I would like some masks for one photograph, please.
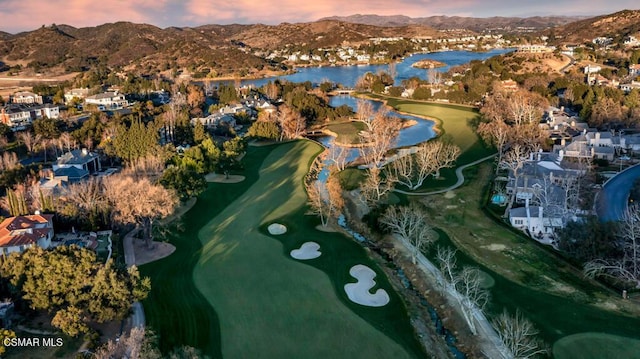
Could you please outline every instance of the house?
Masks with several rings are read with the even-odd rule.
[[[526,232],[533,236],[543,234],[553,234],[556,229],[563,228],[563,221],[561,217],[548,214],[543,212],[543,207],[539,206],[526,206],[524,207],[512,208],[509,212],[509,219],[511,226]]]
[[[631,83],[627,83],[621,84],[619,86],[620,89],[626,93],[628,93],[632,91],[634,89],[640,89],[640,81],[631,81]]]
[[[601,66],[595,65],[588,65],[584,67],[584,74],[591,74],[598,73],[602,70]]]
[[[76,182],[82,180],[95,173],[101,170],[101,166],[98,155],[92,152],[89,152],[86,148],[81,150],[73,150],[64,154],[58,158],[56,162],[52,165],[55,177],[65,177],[70,182]]]
[[[31,125],[32,120],[31,111],[25,107],[20,105],[14,104],[6,105],[0,110],[0,122],[1,122],[9,127],[14,131],[24,130],[27,126]]]
[[[624,39],[623,43],[625,46],[630,47],[639,46],[640,44],[640,40],[633,36],[628,36]]]
[[[122,108],[127,106],[128,102],[125,98],[124,94],[122,94],[117,91],[111,92],[106,92],[91,96],[85,97],[85,103],[95,105],[105,110]]]
[[[65,92],[64,96],[65,98],[65,102],[67,103],[71,102],[74,98],[81,100],[82,100],[89,96],[89,92],[90,92],[89,88],[75,88]]]
[[[630,76],[639,76],[640,74],[640,64],[631,64],[633,65],[629,65],[628,72]]]
[[[518,47],[516,51],[518,52],[527,53],[547,53],[552,52],[556,49],[554,48],[556,47],[543,45],[535,44],[533,45],[523,45]]]
[[[39,246],[46,249],[51,245],[51,241],[54,235],[53,224],[52,220],[54,216],[48,214],[42,215],[36,212],[36,214],[23,216],[9,217],[0,223],[0,253],[4,255],[15,252],[20,253],[26,249],[35,245]]]
[[[25,91],[17,92],[13,94],[10,98],[10,102],[18,104],[43,104],[43,100],[42,96],[36,94],[31,92]]]

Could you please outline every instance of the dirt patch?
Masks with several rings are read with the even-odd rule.
[[[444,195],[444,197],[448,199],[455,198],[456,196],[455,192],[453,191],[447,191]]]
[[[334,227],[330,222],[327,226],[319,225],[316,226],[315,229],[322,232],[326,232],[330,233],[339,232],[339,230]]]
[[[162,242],[154,242],[151,249],[147,248],[144,241],[137,239],[133,239],[133,245],[135,257],[135,264],[138,266],[145,264],[164,258],[168,256],[174,252],[176,248],[172,245],[168,243]]]
[[[482,246],[482,248],[485,248],[492,251],[503,251],[507,249],[506,245],[493,243],[487,246]]]
[[[210,173],[205,176],[205,178],[207,182],[223,183],[237,183],[241,182],[245,180],[245,177],[240,175],[229,175],[227,176],[223,174]]]

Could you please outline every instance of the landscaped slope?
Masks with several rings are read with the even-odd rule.
[[[307,197],[301,182],[308,170],[310,161],[322,148],[306,140],[278,146],[264,160],[258,181],[202,228],[198,235],[203,245],[199,260],[193,272],[193,278],[196,286],[218,314],[220,326],[222,356],[232,358],[240,357],[255,358],[401,358],[412,357],[407,350],[382,332],[398,323],[372,325],[364,310],[357,313],[344,302],[345,294],[338,290],[346,283],[340,278],[332,278],[342,283],[336,283],[324,272],[309,265],[292,259],[279,240],[266,235],[259,229],[283,217],[297,212],[301,217]],[[393,306],[374,309],[387,313],[389,319],[401,322],[407,316],[401,311],[398,296],[392,293]],[[318,237],[313,228],[301,220],[291,229],[299,236],[304,237],[304,231],[309,231],[311,236]],[[371,265],[363,249],[349,250],[351,261],[358,260],[367,265]],[[333,251],[328,246],[316,261],[330,260]],[[345,277],[352,263],[329,262],[337,268],[344,267]],[[380,286],[392,291],[384,277],[378,276]],[[347,238],[332,234],[335,241],[350,242]]]

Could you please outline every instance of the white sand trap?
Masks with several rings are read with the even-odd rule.
[[[320,256],[321,252],[319,251],[320,247],[319,243],[313,242],[305,242],[299,249],[295,249],[290,252],[290,255],[294,258],[300,260],[307,260],[316,258]]]
[[[374,287],[376,283],[374,279],[376,275],[374,271],[368,267],[363,265],[355,265],[349,270],[350,275],[359,281],[356,283],[349,283],[344,286],[344,288],[350,300],[358,304],[374,307],[380,307],[389,303],[390,299],[387,292],[383,289],[377,289],[375,293],[370,293],[370,289]]]
[[[286,226],[283,225],[278,223],[274,223],[270,225],[267,227],[269,233],[273,235],[279,235],[283,234],[287,232],[287,230]]]

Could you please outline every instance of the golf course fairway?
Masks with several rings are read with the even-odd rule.
[[[198,237],[202,246],[192,274],[195,286],[215,311],[219,320],[220,352],[224,358],[400,358],[416,357],[415,350],[408,350],[346,305],[337,289],[346,283],[334,283],[326,273],[308,264],[293,260],[284,249],[282,243],[260,230],[262,226],[303,209],[307,201],[302,181],[308,171],[311,160],[323,149],[311,141],[297,141],[277,146],[269,152],[260,167],[259,178],[254,183],[199,230]],[[393,292],[392,301],[397,302],[391,309],[375,308],[375,310],[398,310],[398,297]],[[371,265],[363,250],[358,249],[364,264]],[[386,281],[380,282],[388,292],[393,290]],[[224,191],[224,185],[217,185],[214,189]],[[336,240],[352,241],[344,236]],[[305,227],[297,230],[316,231]]]

